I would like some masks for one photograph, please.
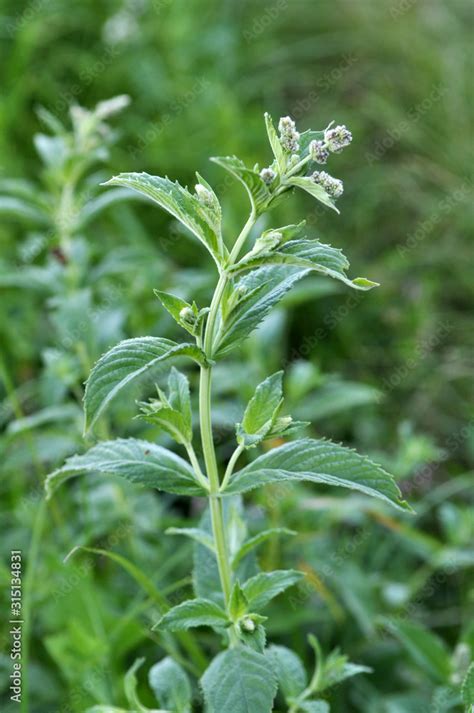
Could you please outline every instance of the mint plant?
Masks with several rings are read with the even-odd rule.
[[[325,439],[294,438],[297,432],[308,426],[283,413],[283,371],[271,375],[258,385],[237,426],[235,449],[223,472],[218,467],[212,424],[212,378],[214,365],[241,344],[298,281],[312,273],[331,277],[356,290],[369,290],[377,285],[372,280],[348,277],[349,264],[342,252],[306,234],[305,222],[265,230],[246,248],[259,218],[298,187],[332,210],[343,191],[342,182],[318,168],[351,143],[351,133],[343,126],[299,133],[291,117],[282,117],[277,131],[268,113],[264,117],[274,160],[267,168],[249,168],[236,156],[211,159],[232,174],[246,189],[250,205],[249,218],[233,243],[223,238],[221,206],[214,190],[198,173],[194,193],[167,178],[140,173],[122,173],[105,184],[131,189],[152,200],[182,223],[209,252],[217,269],[216,286],[210,305],[204,307],[159,290],[155,292],[163,307],[189,336],[182,344],[152,335],[124,340],[105,353],[93,368],[87,381],[84,399],[86,434],[91,431],[113,399],[130,383],[156,367],[181,356],[199,366],[199,414],[193,416],[189,379],[172,366],[166,390],[157,385],[155,397],[138,404],[138,417],[161,428],[177,443],[182,455],[151,442],[130,437],[100,442],[82,455],[75,455],[46,479],[48,498],[66,479],[83,474],[112,474],[167,493],[207,499],[208,507],[199,526],[168,531],[195,540],[194,597],[164,610],[154,629],[164,635],[204,626],[214,630],[223,647],[199,680],[208,713],[270,713],[277,698],[292,713],[329,711],[329,705],[322,698],[329,687],[368,669],[350,663],[337,651],[324,658],[316,638],[309,638],[317,656],[314,674],[309,680],[298,655],[283,646],[266,646],[265,607],[277,596],[304,578],[298,570],[260,571],[254,552],[267,538],[292,533],[276,527],[248,538],[242,495],[267,484],[301,482],[349,488],[381,500],[403,511],[409,510],[392,476],[376,463],[350,449]],[[150,684],[162,709],[182,713],[192,710],[192,690],[184,670],[170,657],[150,669]],[[131,710],[149,711],[137,698],[135,673],[141,662],[137,662],[126,676],[125,691]],[[284,443],[254,457],[261,444],[277,440]],[[238,462],[245,453],[249,462],[238,469]],[[100,705],[93,712],[120,710]],[[196,448],[197,425],[200,433],[201,450]]]

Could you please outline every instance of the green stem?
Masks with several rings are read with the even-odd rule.
[[[225,490],[232,475],[237,461],[243,451],[245,446],[241,444],[235,450],[230,459],[226,470],[224,476],[221,486],[221,492]]]
[[[206,491],[210,490],[209,489],[209,484],[208,480],[202,471],[194,449],[191,443],[186,443],[185,446],[188,456],[195,473],[197,480]]]
[[[231,592],[231,570],[228,552],[222,503],[219,493],[220,489],[220,482],[212,430],[211,403],[212,373],[212,365],[201,368],[199,401],[202,447],[209,485],[209,501],[212,529],[216,552],[217,563],[221,585],[226,605],[228,604]],[[203,347],[207,357],[211,360],[213,353],[215,328],[223,295],[229,278],[228,274],[224,270],[220,276],[212,299],[207,321],[203,343]],[[235,243],[229,257],[229,267],[236,260],[243,245],[256,220],[256,215],[253,209],[250,215]]]

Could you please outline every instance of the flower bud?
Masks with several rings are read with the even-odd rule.
[[[196,316],[193,311],[190,307],[185,307],[180,310],[179,315],[180,320],[184,323],[191,327],[195,325],[196,320]]]
[[[352,135],[345,125],[341,125],[325,130],[325,143],[330,152],[336,153],[340,153],[342,149],[350,144],[352,140]]]
[[[245,631],[249,633],[253,633],[255,631],[256,627],[255,622],[249,617],[245,617],[240,621],[241,628]]]
[[[325,164],[329,156],[329,151],[326,146],[325,142],[316,140],[312,140],[309,145],[309,153],[312,160],[320,164]]]
[[[296,153],[299,149],[299,143],[300,135],[296,128],[295,122],[288,116],[280,118],[278,127],[280,134],[280,141],[283,148],[290,153]]]
[[[265,184],[269,185],[273,182],[276,177],[276,173],[269,167],[267,168],[263,168],[260,172],[260,176],[264,182]]]
[[[321,185],[324,189],[331,197],[336,198],[340,197],[343,193],[343,185],[342,181],[331,176],[327,172],[323,171],[317,171],[312,174],[311,178],[315,184]]]
[[[212,194],[206,187],[199,183],[195,185],[195,191],[198,198],[200,202],[204,205],[211,207],[214,203],[214,198]]]

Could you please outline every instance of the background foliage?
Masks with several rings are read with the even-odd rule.
[[[297,537],[270,541],[262,551],[263,566],[295,565],[307,573],[306,582],[275,602],[268,629],[274,640],[292,645],[312,665],[306,633],[316,633],[326,653],[336,646],[374,671],[335,688],[330,697],[332,710],[395,713],[461,710],[457,689],[474,651],[472,468],[474,453],[472,398],[472,167],[472,6],[467,0],[343,0],[252,2],[196,0],[149,0],[21,3],[4,0],[0,6],[2,47],[0,121],[1,444],[2,584],[9,584],[9,549],[24,551],[27,678],[31,711],[81,711],[100,701],[124,705],[123,674],[138,656],[146,657],[146,668],[164,655],[164,642],[149,629],[157,617],[157,590],[178,603],[190,587],[191,546],[163,532],[200,512],[185,512],[179,499],[138,490],[107,479],[82,480],[63,490],[46,510],[42,500],[42,477],[68,455],[83,449],[81,404],[83,380],[99,354],[122,337],[152,334],[174,338],[178,333],[152,293],[155,287],[206,303],[212,284],[212,269],[197,246],[163,213],[141,202],[117,202],[73,229],[71,255],[64,254],[57,208],[62,183],[41,163],[32,136],[49,132],[35,110],[41,105],[66,124],[70,103],[87,107],[118,94],[129,94],[132,104],[109,122],[118,132],[82,187],[84,199],[101,193],[97,183],[120,171],[146,170],[191,184],[196,169],[214,185],[224,207],[228,234],[239,230],[247,209],[241,192],[207,156],[236,154],[249,163],[270,161],[262,112],[293,115],[300,129],[325,127],[332,119],[350,126],[355,140],[331,169],[346,182],[340,217],[317,208],[302,194],[274,210],[275,226],[295,222],[304,214],[321,241],[341,246],[351,259],[354,272],[381,282],[379,290],[357,294],[315,278],[301,286],[227,365],[218,368],[216,422],[221,462],[228,458],[233,425],[259,380],[285,365],[288,409],[295,417],[316,422],[317,434],[344,441],[377,458],[394,472],[418,515],[399,519],[366,501],[304,486],[250,496],[251,528],[280,524],[298,531]],[[117,402],[102,433],[160,438],[153,428],[134,420],[133,398]],[[62,560],[76,544],[111,551],[136,564],[149,578],[145,592],[132,573],[102,554],[76,553],[65,565]],[[21,190],[53,207],[49,224],[27,209]],[[8,701],[8,630],[2,631],[2,684]],[[205,667],[201,652],[186,652],[194,672]],[[16,190],[16,204],[11,198],[10,178],[31,182]],[[142,699],[152,703],[143,673],[138,672]],[[212,652],[212,636],[202,635],[204,656]]]

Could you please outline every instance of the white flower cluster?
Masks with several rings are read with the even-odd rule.
[[[309,146],[309,152],[312,160],[320,164],[326,163],[330,153],[339,153],[352,142],[352,135],[345,125],[340,125],[333,128],[326,129],[324,133],[324,140],[312,140]]]
[[[325,143],[330,152],[339,153],[352,142],[352,135],[345,125],[340,125],[333,128],[326,129],[325,134]]]
[[[331,197],[336,198],[340,197],[343,193],[343,185],[342,181],[333,177],[324,171],[317,171],[312,174],[311,178],[316,184],[321,185],[324,189]]]
[[[317,163],[322,164],[326,163],[330,153],[327,147],[325,142],[320,140],[312,140],[309,145],[309,151],[311,159]]]
[[[274,172],[272,168],[268,167],[262,169],[259,174],[265,184],[269,185],[273,182],[276,177],[276,173]]]
[[[290,153],[296,153],[299,149],[299,143],[300,135],[296,128],[295,122],[288,116],[280,118],[278,129],[280,133],[280,141],[284,149]]]

